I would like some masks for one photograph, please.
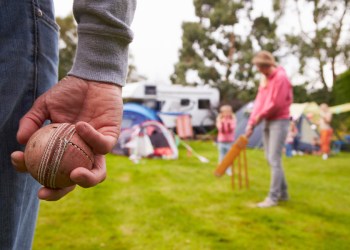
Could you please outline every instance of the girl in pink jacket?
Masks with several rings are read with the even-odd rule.
[[[254,56],[253,63],[263,75],[256,98],[255,98],[253,110],[250,116],[246,130],[246,136],[250,137],[255,126],[264,120],[265,124],[263,134],[263,142],[266,157],[271,168],[271,184],[269,193],[265,200],[257,204],[258,207],[269,207],[277,205],[279,201],[288,200],[287,184],[282,165],[282,154],[289,126],[289,119],[290,115],[289,111],[293,98],[292,86],[286,74],[285,70],[281,67],[276,65],[275,59],[271,53],[267,51],[261,51]]]
[[[231,106],[227,105],[225,105],[220,108],[220,113],[217,118],[216,121],[216,126],[218,130],[217,142],[219,154],[219,162],[221,162],[226,154],[230,149],[233,143],[235,138],[234,137],[236,125],[236,119]]]

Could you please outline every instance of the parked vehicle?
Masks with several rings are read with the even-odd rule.
[[[219,103],[219,92],[216,88],[212,88],[207,86],[198,86],[194,87],[177,85],[157,84],[149,82],[139,82],[135,83],[128,83],[123,89],[123,99],[125,103],[130,102],[141,104],[156,111],[159,116],[167,128],[174,128],[176,125],[176,117],[180,115],[187,114],[191,116],[192,125],[196,131],[202,131],[215,126],[215,119],[216,113]]]

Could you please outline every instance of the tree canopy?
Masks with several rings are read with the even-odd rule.
[[[328,102],[330,98],[330,93],[338,73],[337,67],[344,68],[349,67],[350,45],[349,28],[350,20],[345,17],[349,11],[349,0],[328,1],[324,0],[277,0],[265,1],[272,6],[269,15],[260,14],[256,15],[254,1],[216,0],[193,0],[197,22],[184,22],[182,26],[183,31],[182,42],[182,47],[179,52],[179,60],[171,77],[171,82],[179,84],[207,84],[217,87],[220,91],[223,102],[230,103],[235,106],[254,98],[259,77],[251,62],[253,55],[258,51],[263,49],[272,52],[278,61],[284,63],[288,61],[297,62],[297,69],[292,78],[292,82],[298,86],[295,90],[297,101],[303,102],[302,97],[306,99],[312,92],[314,98]]]
[[[60,17],[56,18],[56,21],[60,27],[59,53],[59,69],[58,74],[60,79],[64,78],[72,67],[75,53],[76,49],[77,39],[76,25],[74,19],[72,15],[69,15],[63,18]]]

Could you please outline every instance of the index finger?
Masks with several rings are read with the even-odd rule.
[[[27,170],[25,163],[24,157],[24,153],[20,151],[16,151],[11,154],[11,160],[12,164],[17,171],[22,172],[26,172]]]
[[[18,142],[22,144],[26,144],[33,133],[37,131],[42,126],[49,115],[44,102],[44,97],[42,96],[35,101],[33,106],[23,117],[20,121],[19,126],[19,128],[17,134],[17,138]]]

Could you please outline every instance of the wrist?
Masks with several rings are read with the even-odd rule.
[[[258,124],[260,122],[261,118],[259,115],[257,116],[256,116],[254,124]]]
[[[104,90],[111,91],[120,96],[122,95],[122,86],[113,83],[101,81],[91,80],[76,76],[72,75],[68,75],[63,79],[61,80],[67,81],[65,80],[73,79],[84,82],[87,84],[92,85],[95,87],[97,87]]]

